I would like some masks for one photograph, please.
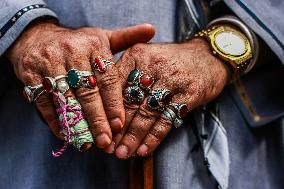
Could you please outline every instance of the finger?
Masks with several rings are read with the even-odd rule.
[[[118,71],[116,67],[114,65],[110,65],[104,73],[97,71],[96,72],[98,86],[100,90],[100,93],[106,114],[109,121],[110,126],[113,132],[119,132],[122,128],[125,122],[125,114],[123,102],[122,89]],[[110,57],[105,59],[108,60],[113,60],[112,56],[108,56]]]
[[[119,132],[122,128],[125,122],[125,113],[124,109],[121,84],[117,69],[116,70],[115,66],[110,66],[106,72],[101,75],[98,75],[98,85],[100,89],[100,93],[102,97],[103,103],[112,131],[117,132]]]
[[[113,133],[113,139],[112,143],[108,147],[104,149],[107,153],[113,153],[119,142],[120,141],[127,130],[128,126],[131,121],[132,117],[133,118],[136,111],[139,107],[139,105],[134,104],[130,104],[126,102],[125,104],[124,102],[125,112],[125,121],[123,129],[118,133]],[[130,54],[129,53],[125,53],[118,61],[116,64],[116,66],[118,70],[121,84],[122,84],[122,90],[124,90],[126,86],[127,82],[127,78],[129,73],[135,68],[135,61],[133,57],[128,55]]]
[[[110,48],[113,54],[117,53],[130,47],[137,43],[147,43],[155,34],[155,28],[150,24],[144,23],[146,24],[142,24],[128,27],[109,32]]]
[[[88,121],[89,127],[94,137],[96,144],[96,146],[100,148],[104,148],[110,144],[112,136],[109,124],[107,118],[99,91],[98,87],[92,88],[86,88],[82,86],[74,89],[76,97],[81,105],[86,119]],[[80,59],[76,58],[71,56],[68,60],[67,65],[67,70],[74,69],[81,71],[90,71],[91,73],[91,68],[89,59],[85,56],[80,56]]]
[[[130,157],[136,150],[138,146],[139,146],[143,139],[149,131],[150,129],[156,121],[159,116],[160,118],[161,112],[151,109],[148,105],[148,99],[145,99],[138,109],[134,110],[130,110],[135,113],[134,117],[131,122],[126,133],[121,140],[120,143],[115,152],[117,157],[124,159]],[[161,85],[159,81],[158,82],[154,84],[153,89],[161,88]]]
[[[37,99],[35,103],[36,107],[39,111],[41,113],[42,117],[46,122],[54,135],[58,138],[62,140],[64,139],[64,136],[60,133],[61,129],[59,124],[57,114],[55,110],[55,106],[54,105],[52,96],[46,93],[42,93]],[[42,83],[42,76],[36,73],[26,74],[28,73],[23,73],[24,77],[22,79],[24,80],[22,80],[25,85],[34,86],[38,85],[38,84]]]
[[[54,102],[52,96],[49,94],[45,93],[38,98],[36,102],[36,106],[43,118],[47,123],[53,134],[58,138],[62,140],[64,140],[64,136],[61,132],[61,128],[59,123],[57,114],[55,108]]]
[[[142,140],[149,131],[152,126],[155,122],[157,118],[161,114],[158,112],[152,111],[152,110],[148,108],[147,104],[142,104],[137,111],[131,123],[130,124],[126,133],[121,140],[120,143],[115,152],[117,157],[123,159],[125,159],[131,156],[135,151],[141,142]]]
[[[103,105],[101,97],[99,93],[99,90],[97,86],[96,88],[92,89],[90,89],[80,88],[76,90],[76,95],[83,109],[84,113],[85,116],[89,124],[89,127],[93,134],[96,142],[97,147],[101,148],[105,148],[107,146],[111,143],[112,134],[111,131]]]
[[[141,156],[145,156],[151,154],[157,147],[170,131],[174,123],[173,123],[175,119],[184,119],[186,116],[188,112],[188,107],[191,106],[195,106],[194,98],[187,97],[189,101],[183,101],[187,95],[178,93],[174,97],[172,101],[172,103],[176,104],[180,104],[179,108],[175,106],[169,106],[167,112],[173,116],[169,116],[172,118],[169,118],[163,114],[161,116],[154,125],[143,141],[140,145],[137,151],[137,154]]]
[[[170,131],[172,127],[172,122],[162,114],[160,118],[159,118],[151,129],[150,131],[143,140],[143,141],[140,145],[137,150],[137,154],[140,156],[146,156],[152,153],[167,135]]]
[[[126,119],[124,126],[121,131],[117,133],[113,133],[113,140],[111,144],[103,150],[106,150],[104,151],[110,154],[114,153],[115,149],[119,144],[119,140],[120,142],[122,138],[127,131],[128,127],[128,125],[129,125],[131,121],[130,119]],[[133,118],[136,111],[126,111],[125,114],[125,116],[126,118],[131,117]],[[138,105],[134,105],[133,109],[137,110],[139,107]],[[129,108],[131,107],[127,107],[129,105],[126,105],[126,107],[127,110],[131,109]]]

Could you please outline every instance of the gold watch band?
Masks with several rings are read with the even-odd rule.
[[[249,64],[252,57],[251,47],[248,39],[238,30],[231,26],[227,25],[215,25],[199,32],[194,36],[197,37],[201,37],[206,39],[210,44],[211,50],[212,48],[212,53],[227,63],[234,71],[233,75],[238,77],[238,76],[243,74],[247,68]],[[236,34],[243,40],[245,47],[244,53],[240,55],[236,55],[230,54],[225,52],[220,49],[216,43],[216,39],[215,39],[217,35],[223,32],[228,32],[228,31]]]

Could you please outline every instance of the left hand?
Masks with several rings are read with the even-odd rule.
[[[207,43],[204,39],[196,38],[188,42],[181,44],[137,44],[127,50],[117,64],[123,84],[122,85],[124,89],[127,87],[127,78],[129,73],[136,68],[153,77],[155,82],[150,90],[160,88],[170,90],[174,95],[171,102],[186,104],[190,110],[191,110],[214,99],[222,91],[228,80],[229,76],[229,71],[225,63],[221,62],[221,60],[213,55]],[[172,127],[172,122],[165,117],[161,112],[153,110],[147,106],[147,96],[140,105],[125,102],[126,120],[124,130],[114,136],[114,141],[109,147],[105,149],[109,154],[115,151],[117,158],[125,159],[137,153],[140,156],[145,156],[153,152],[169,132]]]

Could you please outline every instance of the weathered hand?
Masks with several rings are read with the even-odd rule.
[[[93,27],[74,30],[61,27],[49,21],[44,20],[35,23],[25,30],[7,53],[9,58],[13,65],[17,77],[26,85],[36,85],[41,83],[45,76],[54,77],[60,75],[66,75],[67,71],[73,68],[78,70],[91,71],[91,66],[94,62],[95,57],[102,56],[106,59],[113,61],[113,56],[112,54],[127,48],[132,45],[138,42],[147,42],[154,36],[154,30],[152,26],[148,24],[144,24],[113,31]],[[125,121],[125,114],[123,104],[123,98],[121,92],[121,85],[118,72],[115,66],[110,66],[104,74],[96,73],[98,86],[93,89],[79,88],[73,91],[69,90],[65,96],[72,96],[78,99],[82,107],[91,130],[94,134],[97,146],[103,148],[110,144],[112,137],[111,129],[116,131],[121,129]],[[62,139],[58,119],[51,94],[44,93],[36,102],[37,107],[55,135]]]
[[[122,87],[126,88],[127,85],[126,80],[130,71],[136,68],[153,77],[155,82],[151,89],[163,88],[168,89],[174,94],[172,102],[179,103],[185,103],[191,110],[214,99],[223,89],[228,79],[228,67],[217,58],[212,55],[207,42],[203,39],[194,39],[190,41],[182,44],[138,44],[127,50],[117,64],[123,82]],[[105,150],[111,154],[116,146],[115,153],[118,158],[126,159],[136,153],[142,157],[152,152],[166,136],[172,127],[172,123],[160,112],[154,111],[147,106],[147,97],[140,106],[125,102],[126,114],[126,119],[125,126],[122,132],[114,136],[114,142]]]

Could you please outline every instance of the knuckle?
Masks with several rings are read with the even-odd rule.
[[[51,41],[49,42],[44,45],[43,46],[41,50],[41,53],[44,58],[48,60],[53,60],[53,58],[57,56],[59,52],[58,51],[59,47],[57,45],[55,41]]]
[[[123,107],[123,103],[122,100],[115,98],[109,98],[109,99],[106,104],[108,105],[104,108],[108,110],[109,110],[117,108]]]
[[[160,143],[160,139],[154,134],[150,132],[148,135],[149,135],[150,140],[152,140],[151,143],[159,144]]]
[[[164,127],[162,126],[157,126],[151,130],[150,133],[156,141],[160,141],[165,137],[167,133]]]
[[[40,81],[41,78],[39,76],[35,76],[33,72],[30,70],[25,70],[27,71],[20,72],[18,77],[19,77],[20,80],[26,85],[30,85],[34,83],[36,81]]]
[[[81,87],[83,88],[80,88],[76,90],[76,94],[78,97],[78,98],[82,100],[82,105],[85,106],[95,101],[96,97],[99,95],[99,91],[98,87],[96,87],[93,89],[88,89]]]
[[[158,116],[156,115],[159,113],[150,110],[147,105],[141,105],[138,111],[138,115],[145,119],[151,119]]]
[[[72,38],[68,38],[68,40],[67,40],[64,38],[63,37],[60,41],[60,45],[65,51],[70,52],[74,52],[76,48],[76,45],[74,45]]]
[[[37,53],[35,51],[31,50],[32,51],[28,51],[28,53],[26,53],[21,57],[20,61],[20,65],[22,70],[31,70],[33,67],[35,60],[36,55],[37,57]]]
[[[118,85],[120,83],[120,79],[118,74],[117,71],[113,70],[107,70],[107,72],[106,72],[102,75],[98,84],[101,89],[108,90],[113,90],[113,86],[116,85]]]
[[[153,64],[162,64],[166,63],[167,59],[165,55],[162,53],[153,53],[151,56],[151,61],[149,61]]]
[[[99,37],[95,35],[92,35],[91,39],[90,40],[92,46],[99,49],[101,46],[102,48],[102,43]]]
[[[139,107],[139,105],[135,104],[133,104],[129,102],[126,100],[124,100],[124,106],[126,110],[136,111]]]
[[[130,51],[128,51],[131,56],[139,54],[141,55],[145,53],[146,47],[148,45],[140,43],[139,43],[137,44],[136,44],[132,47],[128,50]]]
[[[198,87],[197,87],[196,83],[192,83],[188,88],[188,90],[192,92],[192,93],[196,91],[197,91]]]
[[[162,114],[159,121],[160,125],[163,125],[163,127],[168,128],[169,128],[173,125],[172,121],[171,121],[163,115]]]
[[[136,131],[138,130],[131,129],[127,132],[127,136],[126,134],[127,138],[125,138],[131,142],[136,143],[140,142],[139,141],[139,134],[141,134]]]
[[[140,121],[138,121],[134,124],[132,123],[131,127],[129,129],[129,133],[131,133],[136,136],[144,136],[145,134],[146,133],[147,133],[149,129],[149,125],[147,125],[142,121],[138,120]]]
[[[104,118],[106,117],[100,116],[96,116],[96,117],[90,120],[90,117],[88,121],[90,125],[89,126],[93,134],[97,135],[104,132],[104,129],[107,123],[106,119]]]

